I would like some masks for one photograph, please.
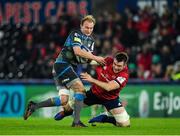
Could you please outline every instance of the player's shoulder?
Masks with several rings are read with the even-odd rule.
[[[108,60],[113,60],[113,57],[111,56],[106,56],[105,59]]]
[[[106,64],[108,65],[112,64],[114,59],[112,58],[114,57],[108,56],[106,57],[105,58]]]
[[[128,78],[129,76],[128,67],[126,65],[125,67],[122,71],[118,73],[119,76],[123,76]]]
[[[82,33],[80,30],[76,29],[75,29],[71,31],[70,34],[71,35],[75,37],[79,37],[83,34]]]

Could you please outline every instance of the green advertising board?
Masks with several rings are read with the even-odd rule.
[[[132,118],[133,117],[180,117],[180,85],[153,85],[149,84],[145,85],[139,84],[141,85],[128,85],[121,91],[120,96],[121,101]],[[57,96],[58,92],[53,84],[48,85],[44,84],[37,84],[33,85],[5,85],[7,86],[1,85],[0,88],[0,117],[19,117],[23,116],[23,112],[25,108],[25,105],[27,105],[28,101],[32,100],[37,101],[41,101],[51,97]],[[52,108],[43,108],[34,113],[33,116],[46,117],[53,117],[60,109],[60,107],[56,107]],[[91,107],[82,109],[82,116],[91,116]],[[103,112],[103,108],[100,108],[97,113]],[[90,86],[86,86],[87,91]]]
[[[126,107],[126,108],[128,112],[131,116],[140,117],[180,117],[180,85],[133,85],[129,85],[125,88],[124,88],[120,95],[120,97],[122,100],[127,102]]]

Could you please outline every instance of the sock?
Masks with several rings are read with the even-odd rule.
[[[116,127],[116,121],[114,117],[108,116],[102,120],[104,123],[110,123],[115,125]]]
[[[75,97],[74,113],[74,123],[78,123],[80,120],[80,113],[81,109],[83,106],[83,101],[85,96],[83,95],[85,94],[76,93],[74,97]]]
[[[61,105],[61,101],[59,97],[53,97],[55,98],[50,98],[46,100],[36,104],[35,109],[38,109],[43,107],[47,107],[60,106]]]

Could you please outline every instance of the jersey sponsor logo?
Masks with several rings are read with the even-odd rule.
[[[122,77],[118,77],[117,80],[121,85],[126,79],[127,78]]]
[[[81,39],[77,37],[74,37],[74,41],[77,42],[81,43]]]

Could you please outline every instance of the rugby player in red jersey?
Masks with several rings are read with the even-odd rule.
[[[92,118],[89,122],[89,123],[98,122],[106,123],[111,123],[117,126],[124,127],[130,126],[130,123],[129,116],[125,109],[119,100],[119,94],[123,87],[125,87],[129,77],[127,64],[128,60],[128,56],[125,52],[121,52],[116,54],[114,58],[108,57],[104,60],[106,60],[106,65],[102,67],[103,66],[98,66],[96,69],[97,75],[97,79],[96,79],[92,77],[87,73],[82,73],[81,76],[82,80],[92,83],[92,86],[89,91],[86,92],[86,97],[84,100],[84,105],[89,106],[96,104],[101,104],[105,106],[107,110],[111,115],[112,116],[110,116],[106,114],[102,114],[96,117]],[[68,105],[65,106],[63,111],[60,112],[55,115],[55,120],[60,120],[66,116],[71,115],[73,110],[72,110],[74,106],[73,101],[69,101]]]

